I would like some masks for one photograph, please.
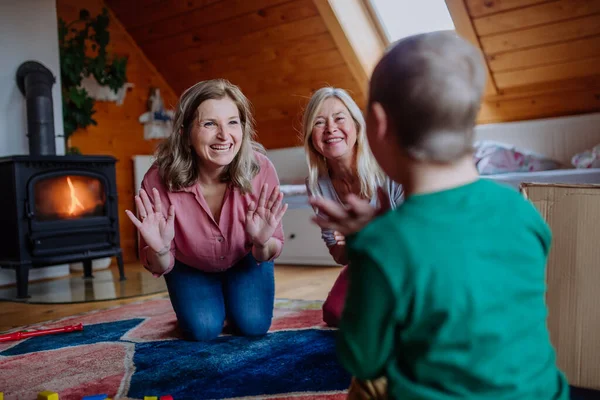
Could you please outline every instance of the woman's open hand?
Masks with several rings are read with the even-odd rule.
[[[249,204],[246,216],[246,223],[245,230],[253,244],[257,246],[264,246],[273,235],[284,214],[287,209],[287,204],[282,204],[283,196],[278,187],[273,188],[267,200],[268,184],[263,184],[257,205],[252,199]]]
[[[154,200],[154,208],[145,190],[140,190],[140,194],[134,197],[140,220],[129,210],[125,211],[128,216],[140,233],[142,237],[149,247],[155,252],[159,252],[170,246],[174,236],[174,230],[175,210],[172,204],[168,211],[168,216],[166,219],[162,211],[162,205],[158,191],[155,187],[153,190]]]

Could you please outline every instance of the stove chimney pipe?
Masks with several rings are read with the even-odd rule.
[[[17,84],[22,94],[26,97],[27,117],[27,135],[29,139],[29,151],[30,155],[56,155],[53,109],[52,86],[56,81],[50,70],[41,64],[35,61],[27,61],[19,66],[16,76]]]

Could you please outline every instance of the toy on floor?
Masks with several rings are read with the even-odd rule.
[[[97,394],[95,395],[85,396],[81,399],[84,400],[112,400],[105,394]]]
[[[50,391],[44,391],[37,394],[37,400],[59,400],[59,398],[58,393]]]
[[[170,395],[165,395],[163,396],[158,397],[156,396],[146,396],[145,395],[144,400],[173,400],[173,397]]]
[[[0,342],[12,341],[19,340],[31,337],[40,336],[58,333],[62,333],[78,331],[82,331],[84,326],[80,323],[76,325],[67,326],[56,328],[46,329],[27,331],[22,331],[1,335],[0,336]]]

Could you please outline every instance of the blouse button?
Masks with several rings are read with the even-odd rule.
[[[224,260],[225,258],[225,256],[220,256],[219,258],[220,260]]]
[[[217,240],[218,242],[222,242],[223,241],[223,237],[218,237]]]

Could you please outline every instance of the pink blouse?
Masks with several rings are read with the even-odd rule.
[[[171,259],[170,266],[164,273],[170,272],[173,267],[175,259],[190,266],[206,272],[215,272],[227,270],[251,251],[252,245],[245,231],[245,219],[249,202],[239,189],[229,186],[226,190],[219,223],[215,222],[198,184],[175,192],[169,192],[159,174],[157,166],[153,165],[144,176],[142,187],[153,201],[152,189],[156,187],[161,198],[163,213],[167,213],[171,204],[175,206],[175,235],[171,247]],[[269,191],[280,184],[274,166],[265,155],[255,152],[256,158],[260,166],[260,171],[252,181],[252,199],[257,202],[263,184],[268,183]],[[146,252],[149,248],[139,234],[139,253],[142,264],[156,276],[160,276],[149,268]],[[271,261],[280,255],[284,241],[281,221],[273,236],[282,243]]]

